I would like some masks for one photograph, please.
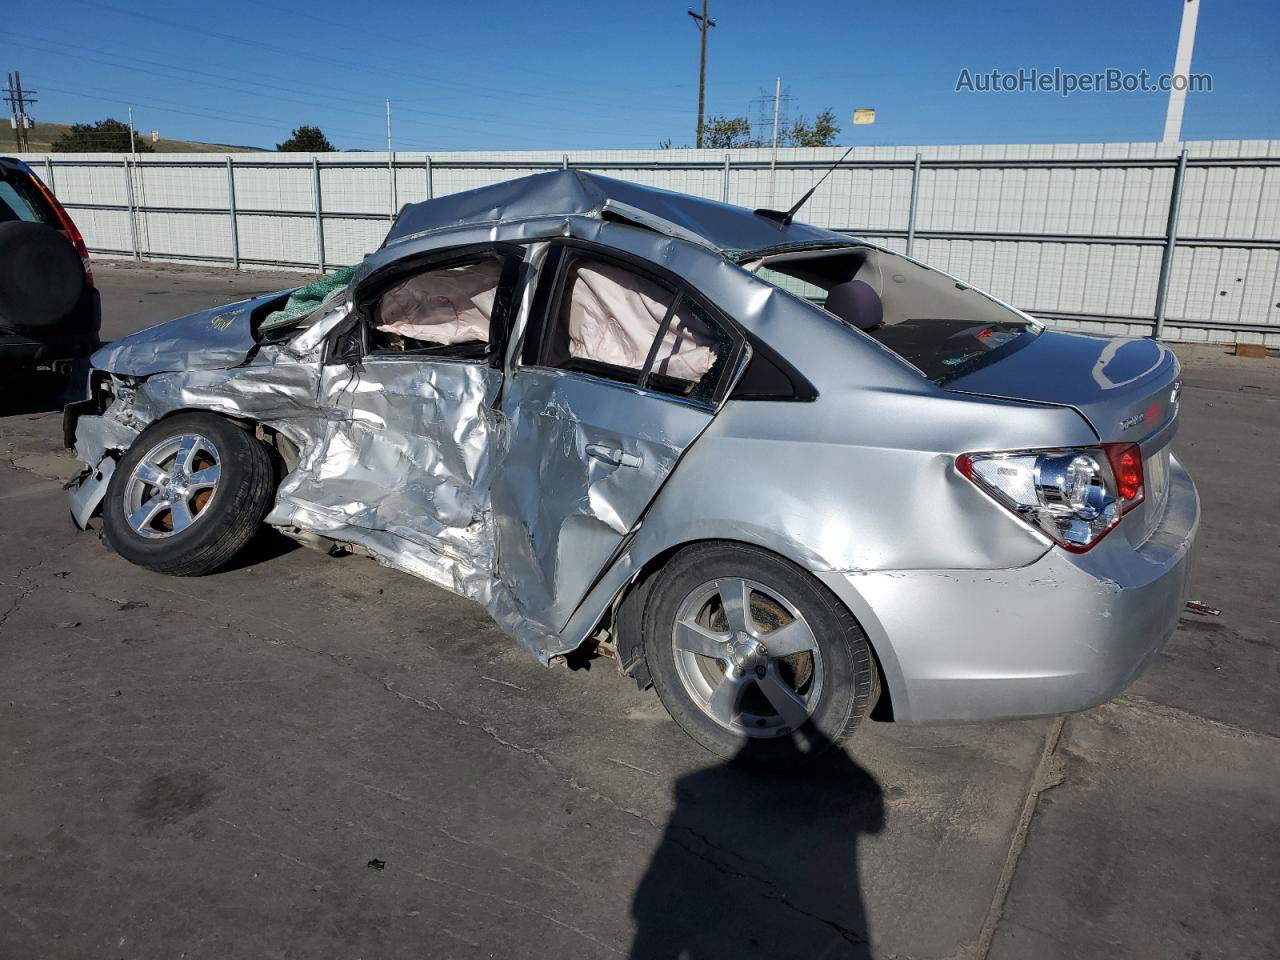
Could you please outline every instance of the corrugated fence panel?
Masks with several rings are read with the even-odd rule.
[[[895,251],[906,252],[908,231],[915,229],[910,254],[1021,307],[1070,328],[1149,334],[1155,314],[1178,154],[1188,152],[1165,307],[1169,335],[1206,339],[1280,340],[1280,141],[1213,141],[1171,145],[1150,143],[859,147],[819,186],[803,212],[804,221],[857,234]],[[136,159],[115,155],[56,155],[34,158],[34,169],[48,178],[97,252],[232,263],[237,238],[241,262],[316,268],[355,263],[381,243],[394,209],[408,203],[570,165],[621,179],[747,206],[785,209],[822,178],[844,148],[790,148],[777,150],[521,151],[395,155],[394,188],[387,154],[236,154],[230,190],[226,156],[152,155]],[[317,168],[323,242],[317,245]],[[917,179],[912,166],[918,154],[923,162]],[[239,216],[230,216],[232,192]]]

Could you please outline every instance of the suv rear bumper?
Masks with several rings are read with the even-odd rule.
[[[1161,651],[1176,627],[1190,587],[1191,557],[1199,519],[1199,498],[1191,478],[1176,460],[1171,460],[1168,497],[1163,516],[1147,541],[1135,549],[1123,536],[1109,537],[1087,554],[1075,556],[1054,548],[1027,567],[993,570],[929,570],[855,573],[831,572],[818,575],[858,617],[880,658],[898,721],[913,723],[967,722],[1061,714],[1086,709],[1118,696]]]
[[[41,366],[63,361],[73,361],[92,354],[102,345],[97,333],[72,336],[53,336],[37,338],[22,334],[0,333],[0,368]]]

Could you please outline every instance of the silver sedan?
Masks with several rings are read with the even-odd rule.
[[[622,673],[654,688],[681,728],[710,751],[769,762],[807,754],[849,735],[868,714],[909,723],[991,720],[1081,710],[1117,695],[1156,654],[1172,632],[1185,599],[1199,506],[1194,484],[1170,451],[1178,416],[1179,363],[1160,343],[1059,333],[960,280],[878,246],[795,222],[791,213],[749,210],[570,170],[523,178],[406,207],[381,247],[348,276],[175,320],[109,345],[94,356],[88,398],[67,408],[67,432],[86,468],[71,486],[72,514],[81,526],[99,522],[119,555],[164,574],[202,575],[227,564],[264,523],[326,553],[358,553],[476,600],[532,655],[549,664],[585,647],[614,656]]]

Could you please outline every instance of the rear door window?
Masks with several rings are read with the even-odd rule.
[[[591,255],[570,253],[561,271],[556,294],[542,302],[550,304],[539,353],[526,352],[526,362],[573,371],[702,402],[712,402],[738,343],[733,334],[682,288],[630,265]]]
[[[39,223],[48,222],[42,213],[44,206],[39,200],[31,196],[33,188],[20,173],[10,172],[0,172],[0,221],[10,221],[19,220]]]

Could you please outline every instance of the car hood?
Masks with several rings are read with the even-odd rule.
[[[108,344],[92,355],[91,362],[95,368],[127,376],[145,376],[165,372],[204,369],[223,369],[241,364],[255,345],[251,318],[258,308],[293,291],[285,289],[259,297],[213,308],[162,323]]]
[[[1115,339],[1045,330],[1024,346],[992,364],[949,383],[947,389],[968,394],[1069,406],[1081,413],[1104,442],[1143,441],[1162,431],[1176,417],[1179,362],[1171,350],[1152,339]]]

